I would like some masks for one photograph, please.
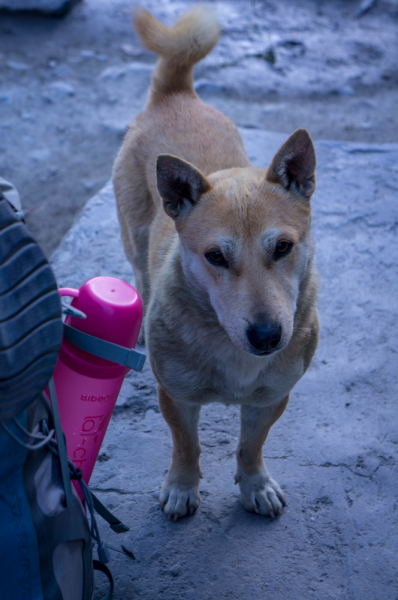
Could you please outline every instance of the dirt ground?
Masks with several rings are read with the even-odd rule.
[[[141,48],[130,24],[131,0],[83,0],[62,20],[35,14],[0,13],[0,175],[17,184],[25,209],[32,209],[27,221],[46,253],[51,255],[86,200],[97,192],[110,177],[113,161],[129,122],[143,109],[155,57]],[[241,127],[265,129],[289,134],[298,127],[306,127],[315,140],[325,139],[376,142],[398,142],[398,0],[371,1],[335,0],[267,0],[263,1],[232,0],[214,3],[224,31],[217,48],[196,69],[197,92],[205,101],[226,113]],[[192,3],[186,0],[144,1],[140,3],[168,25]]]

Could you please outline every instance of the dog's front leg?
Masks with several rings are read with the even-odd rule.
[[[281,514],[282,505],[285,505],[285,500],[282,492],[277,482],[273,480],[264,464],[262,450],[265,440],[271,427],[281,415],[287,406],[289,395],[276,405],[271,407],[262,407],[247,405],[241,405],[241,432],[237,452],[237,469],[235,480],[240,486],[240,495],[242,504],[246,510],[275,518],[275,514]]]
[[[162,413],[170,428],[173,440],[172,462],[160,493],[160,503],[165,513],[175,520],[188,514],[193,514],[199,505],[200,501],[199,490],[199,481],[202,476],[199,463],[199,459],[201,451],[198,434],[198,424],[201,405],[197,404],[187,404],[173,401],[159,385],[158,392],[159,403]]]

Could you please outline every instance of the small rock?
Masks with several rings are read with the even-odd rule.
[[[91,50],[82,50],[79,55],[85,58],[91,58],[95,57],[95,52]]]
[[[38,162],[42,162],[47,161],[50,157],[50,153],[49,149],[45,148],[43,149],[36,150],[34,151],[29,153],[29,157],[33,159],[34,161]]]
[[[169,573],[174,577],[180,576],[182,569],[180,564],[176,564],[170,568]]]
[[[135,61],[129,63],[126,68],[127,72],[132,73],[142,72],[145,73],[152,73],[154,69],[154,65],[152,64],[148,64]]]
[[[72,72],[71,68],[66,65],[59,65],[54,68],[53,73],[58,77],[62,78],[70,76]]]
[[[120,47],[124,54],[128,56],[140,56],[142,53],[142,49],[138,48],[134,48],[132,45],[128,44],[122,44]]]
[[[90,191],[94,188],[95,184],[95,181],[91,180],[81,180],[81,183],[83,187],[86,191]]]
[[[75,92],[74,88],[69,84],[63,81],[59,81],[52,83],[49,85],[49,89],[58,93],[65,96],[72,96],[76,93]]]
[[[284,103],[269,103],[262,107],[262,112],[265,113],[273,112],[278,111],[284,111],[287,105]]]
[[[116,81],[120,79],[125,76],[127,71],[125,67],[108,67],[100,74],[99,79],[102,80],[110,79],[111,80]]]
[[[30,67],[30,66],[24,63],[13,61],[7,61],[7,66],[12,69],[18,71],[25,71],[31,68]]]
[[[54,101],[54,100],[49,94],[43,93],[41,97],[44,103],[49,104],[53,103]]]
[[[128,124],[122,123],[104,122],[102,126],[103,126],[104,131],[109,132],[111,132],[115,134],[121,139],[122,139],[128,130],[129,127]]]
[[[143,73],[147,72],[149,74],[153,69],[153,65],[146,64],[137,62],[132,62],[127,65],[122,67],[108,67],[100,74],[99,79],[104,80],[108,79],[111,80],[116,81],[124,77],[128,74],[133,73]]]
[[[362,17],[374,7],[376,3],[376,0],[362,0],[362,1],[357,9],[355,13],[355,17],[358,18]]]
[[[66,59],[68,63],[76,65],[76,64],[80,64],[82,60],[81,56],[71,56]]]
[[[145,432],[151,432],[154,424],[154,417],[156,418],[155,412],[151,409],[148,409],[146,412],[145,417],[142,424],[143,430]]]
[[[248,129],[261,129],[261,128],[258,124],[254,123],[243,123],[243,124],[238,126]]]
[[[194,89],[199,93],[205,94],[207,93],[212,94],[217,93],[221,93],[226,91],[226,87],[222,84],[213,82],[205,79],[198,79],[194,85]]]
[[[330,90],[330,94],[332,95],[345,96],[351,96],[355,93],[354,92],[353,88],[350,86],[341,86],[343,87],[334,88]]]
[[[33,122],[31,123],[36,122],[36,118],[34,114],[25,112],[22,112],[21,117],[22,120],[24,121]]]
[[[97,460],[97,461],[102,462],[107,462],[111,457],[110,455],[105,452],[101,452],[98,457]],[[108,505],[109,507],[109,504]]]

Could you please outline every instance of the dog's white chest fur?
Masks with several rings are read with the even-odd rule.
[[[219,386],[216,379],[212,380],[215,397],[212,401],[216,401],[224,403],[271,405],[279,401],[286,396],[297,381],[302,377],[304,369],[303,361],[299,359],[289,365],[289,369],[283,368],[282,361],[274,360],[278,357],[270,357],[264,360],[255,357],[247,356],[240,352],[233,361],[230,356],[227,360],[216,361],[223,365],[220,371]]]
[[[166,362],[159,358],[159,353],[152,363],[172,397],[181,402],[191,402],[203,404],[218,402],[226,404],[253,404],[265,406],[273,405],[288,395],[295,383],[302,377],[304,370],[304,363],[302,358],[285,362],[282,357],[277,355],[264,358],[253,357],[234,348],[231,343],[228,347],[214,343],[214,347],[208,347],[206,351],[197,347],[195,351],[202,356],[202,360],[194,365],[190,351],[187,347],[182,351],[177,351],[174,356],[170,356],[170,347]],[[173,363],[173,369],[167,366]]]

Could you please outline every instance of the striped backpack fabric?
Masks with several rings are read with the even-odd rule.
[[[113,579],[106,565],[109,559],[108,549],[101,541],[94,514],[94,507],[109,523],[115,532],[128,531],[91,493],[81,479],[81,474],[68,459],[52,379],[63,334],[62,309],[54,274],[42,251],[25,225],[17,192],[11,184],[0,178],[0,596],[1,600],[91,600],[94,592],[94,568],[103,571],[111,583],[106,599],[112,599]],[[91,523],[70,479],[79,480],[85,500]],[[96,544],[99,560],[93,562],[93,548]],[[48,385],[51,404],[43,390]],[[127,555],[134,558],[130,551],[124,550]]]

